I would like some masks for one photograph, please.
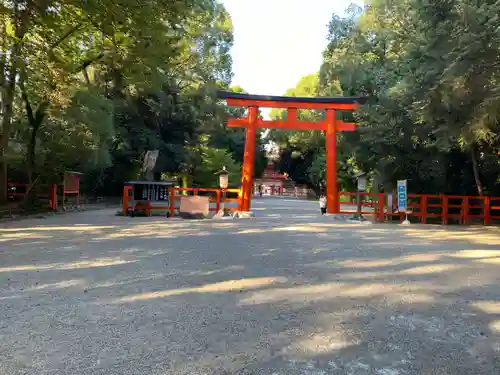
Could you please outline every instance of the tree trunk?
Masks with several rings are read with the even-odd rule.
[[[13,113],[12,108],[13,94],[11,99],[9,94],[7,91],[7,98],[4,104],[4,108],[2,124],[2,133],[0,136],[0,203],[6,203],[7,199],[7,184],[8,180],[7,171],[8,164],[7,157],[7,153],[9,142],[9,138],[11,127],[11,120]],[[12,93],[14,90],[12,88]]]
[[[0,203],[3,203],[7,201],[7,169],[8,163],[7,158],[7,154],[11,129],[11,122],[13,114],[13,105],[15,94],[17,69],[17,65],[14,60],[11,65],[7,85],[3,99],[2,128],[2,132],[0,136]]]
[[[33,180],[33,175],[35,171],[36,143],[38,133],[46,115],[46,110],[49,104],[47,101],[42,101],[38,106],[34,113],[24,84],[26,79],[27,79],[25,71],[22,70],[19,81],[19,85],[26,112],[28,122],[30,126],[30,138],[27,145],[27,170],[29,183],[30,187]]]
[[[36,165],[35,167],[36,149],[36,143],[38,132],[42,124],[43,118],[36,118],[34,122],[30,123],[31,127],[31,132],[29,141],[27,147],[27,165],[28,177],[29,185],[31,185],[33,178],[33,174],[35,173]]]
[[[5,203],[7,200],[7,165],[8,167],[7,155],[13,112],[13,106],[17,82],[16,81],[19,71],[19,65],[22,60],[21,51],[21,47],[24,36],[28,29],[30,21],[30,14],[32,10],[30,1],[23,9],[18,2],[14,2],[14,7],[11,20],[16,27],[15,34],[15,40],[10,51],[10,64],[9,69],[4,72],[2,84],[3,88],[2,103],[3,108],[2,119],[2,131],[0,135],[0,203]]]
[[[482,183],[480,179],[479,169],[478,160],[477,162],[476,148],[477,146],[475,142],[470,145],[470,152],[473,169],[473,172],[476,185],[479,196],[483,196],[484,195],[484,191]]]

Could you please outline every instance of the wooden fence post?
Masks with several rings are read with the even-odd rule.
[[[463,218],[462,216],[463,222],[463,224],[467,225],[468,223],[469,225],[469,204],[468,197],[464,197],[462,201],[463,213]]]
[[[129,204],[129,190],[131,190],[131,187],[129,186],[124,186],[123,191],[122,210],[122,212],[123,216],[127,216]]]
[[[378,221],[380,222],[384,222],[385,220],[385,194],[383,193],[379,193],[378,196]]]
[[[50,205],[50,209],[54,211],[57,211],[57,184],[52,184],[51,186],[49,198]]]
[[[425,195],[423,195],[420,200],[420,209],[421,223],[426,224],[427,220],[427,215],[428,201],[428,197]]]
[[[222,190],[218,189],[216,191],[216,213],[218,213],[220,209],[221,197],[221,191]]]
[[[447,225],[448,223],[448,197],[443,195],[442,198],[442,221],[444,225]]]
[[[489,196],[485,196],[484,198],[483,205],[483,215],[484,225],[490,225],[490,198]]]
[[[170,188],[169,191],[169,201],[170,213],[170,217],[173,217],[175,213],[175,193],[176,189],[174,188]]]

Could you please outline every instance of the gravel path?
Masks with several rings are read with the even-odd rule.
[[[396,375],[413,374],[500,374],[500,228],[448,228],[425,226],[372,225],[335,222],[329,217],[319,217],[317,203],[284,199],[254,200],[257,220],[222,221],[182,221],[173,219],[113,217],[115,210],[93,211],[0,225],[0,374],[71,374],[198,375],[205,374],[308,374]]]

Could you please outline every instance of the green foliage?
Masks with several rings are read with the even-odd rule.
[[[232,185],[236,184],[239,185],[241,178],[241,164],[236,163],[232,158],[231,154],[227,150],[214,148],[203,146],[201,149],[201,164],[195,168],[193,179],[193,184],[196,186],[218,188],[219,186],[219,177],[215,174],[225,166],[227,171],[229,172],[229,184]]]
[[[339,178],[344,190],[353,189],[353,175],[358,169],[370,173],[374,189],[392,190],[397,179],[408,179],[411,192],[474,194],[500,194],[500,187],[499,86],[497,67],[499,63],[498,17],[500,6],[497,2],[471,2],[467,0],[398,0],[394,1],[372,0],[363,8],[352,5],[344,17],[334,15],[329,25],[328,40],[319,74],[318,94],[324,96],[343,96],[364,95],[369,97],[368,103],[354,114],[359,127],[356,133],[345,133],[338,136],[338,162]],[[324,181],[324,142],[314,133],[293,135],[272,135],[282,150],[281,168],[285,171],[289,168],[298,168],[300,175],[289,174],[298,181],[305,181],[304,170],[308,170],[307,181],[315,187]],[[297,95],[307,95],[307,91],[295,89],[287,92]],[[298,167],[302,163],[309,164],[308,168]],[[273,115],[280,118],[281,112],[275,111]],[[301,82],[309,81],[306,76]]]
[[[229,107],[224,104],[220,104],[216,109],[217,116],[215,117],[215,121],[209,123],[209,125],[204,129],[209,138],[208,145],[211,147],[228,150],[235,161],[241,164],[243,163],[246,134],[244,128],[230,128],[225,125],[229,118],[239,118],[247,116],[246,109],[238,107]],[[255,167],[254,173],[257,178],[261,176],[267,164],[265,148],[265,140],[263,137],[263,133],[260,129],[257,131],[256,142]],[[229,90],[239,93],[245,93],[245,90],[240,87],[230,87]]]
[[[280,157],[278,165],[278,169],[282,172],[288,173],[291,179],[300,184],[307,184],[311,183],[317,188],[324,180],[321,173],[318,169],[321,164],[320,157],[324,152],[325,138],[323,133],[318,131],[285,131],[272,129],[269,134],[270,139],[276,143],[280,149]],[[313,74],[304,77],[298,82],[295,88],[287,90],[285,96],[313,97],[319,95],[319,74]],[[298,112],[298,119],[305,121],[319,121],[325,116],[321,111],[307,110],[302,110]],[[282,109],[273,109],[270,114],[271,119],[286,119],[286,112]],[[310,172],[311,167],[313,172]]]
[[[233,173],[231,180],[238,181],[237,167],[243,158],[244,129],[227,129],[224,122],[242,110],[227,108],[214,96],[217,89],[227,89],[232,78],[230,50],[233,41],[232,22],[224,7],[217,0],[153,1],[106,3],[92,1],[58,2],[49,1],[36,6],[7,2],[0,11],[0,68],[2,101],[4,108],[12,108],[12,113],[4,112],[0,151],[5,154],[3,145],[17,145],[10,158],[16,170],[11,170],[13,179],[31,181],[37,176],[45,180],[53,180],[59,171],[70,169],[85,172],[81,186],[90,194],[120,195],[124,181],[141,178],[142,158],[147,150],[158,149],[160,153],[155,173],[190,177],[199,183],[212,183],[208,175],[225,164]],[[259,143],[258,166],[263,165],[263,145]]]
[[[124,181],[140,178],[142,159],[147,150],[158,149],[161,153],[154,173],[181,177],[199,185],[217,186],[217,179],[213,174],[225,165],[231,171],[230,182],[238,183],[244,151],[245,129],[229,129],[226,124],[229,117],[246,117],[245,109],[228,107],[214,96],[217,89],[245,92],[241,87],[230,87],[232,73],[230,51],[233,39],[231,18],[217,0],[167,0],[104,2],[78,1],[3,2],[0,11],[0,100],[1,105],[0,160],[0,200],[5,199],[6,165],[11,162],[10,172],[13,179],[50,181],[64,168],[85,172],[82,184],[88,192],[101,195],[120,195]],[[369,101],[353,115],[359,124],[357,132],[338,135],[338,174],[343,190],[354,190],[355,172],[362,170],[371,176],[373,189],[391,190],[397,179],[408,179],[411,192],[500,195],[500,109],[498,2],[459,0],[372,0],[363,8],[350,6],[345,17],[334,15],[329,25],[328,40],[319,72],[302,78],[286,95],[301,96],[369,95]],[[319,187],[325,181],[325,138],[321,132],[287,132],[271,130],[265,140],[258,136],[255,175],[260,176],[266,164],[264,144],[269,138],[280,147],[279,169],[297,182]],[[319,121],[325,115],[318,111],[299,111],[299,119]],[[272,110],[271,118],[284,118],[284,111]]]

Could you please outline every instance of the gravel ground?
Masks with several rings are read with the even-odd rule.
[[[500,374],[500,232],[498,228],[379,225],[345,223],[319,216],[317,203],[287,199],[254,200],[256,219],[233,221],[182,221],[174,219],[113,217],[115,210],[93,211],[0,225],[0,374],[9,374],[132,374],[136,375],[267,374],[353,374],[401,375],[406,374]]]

